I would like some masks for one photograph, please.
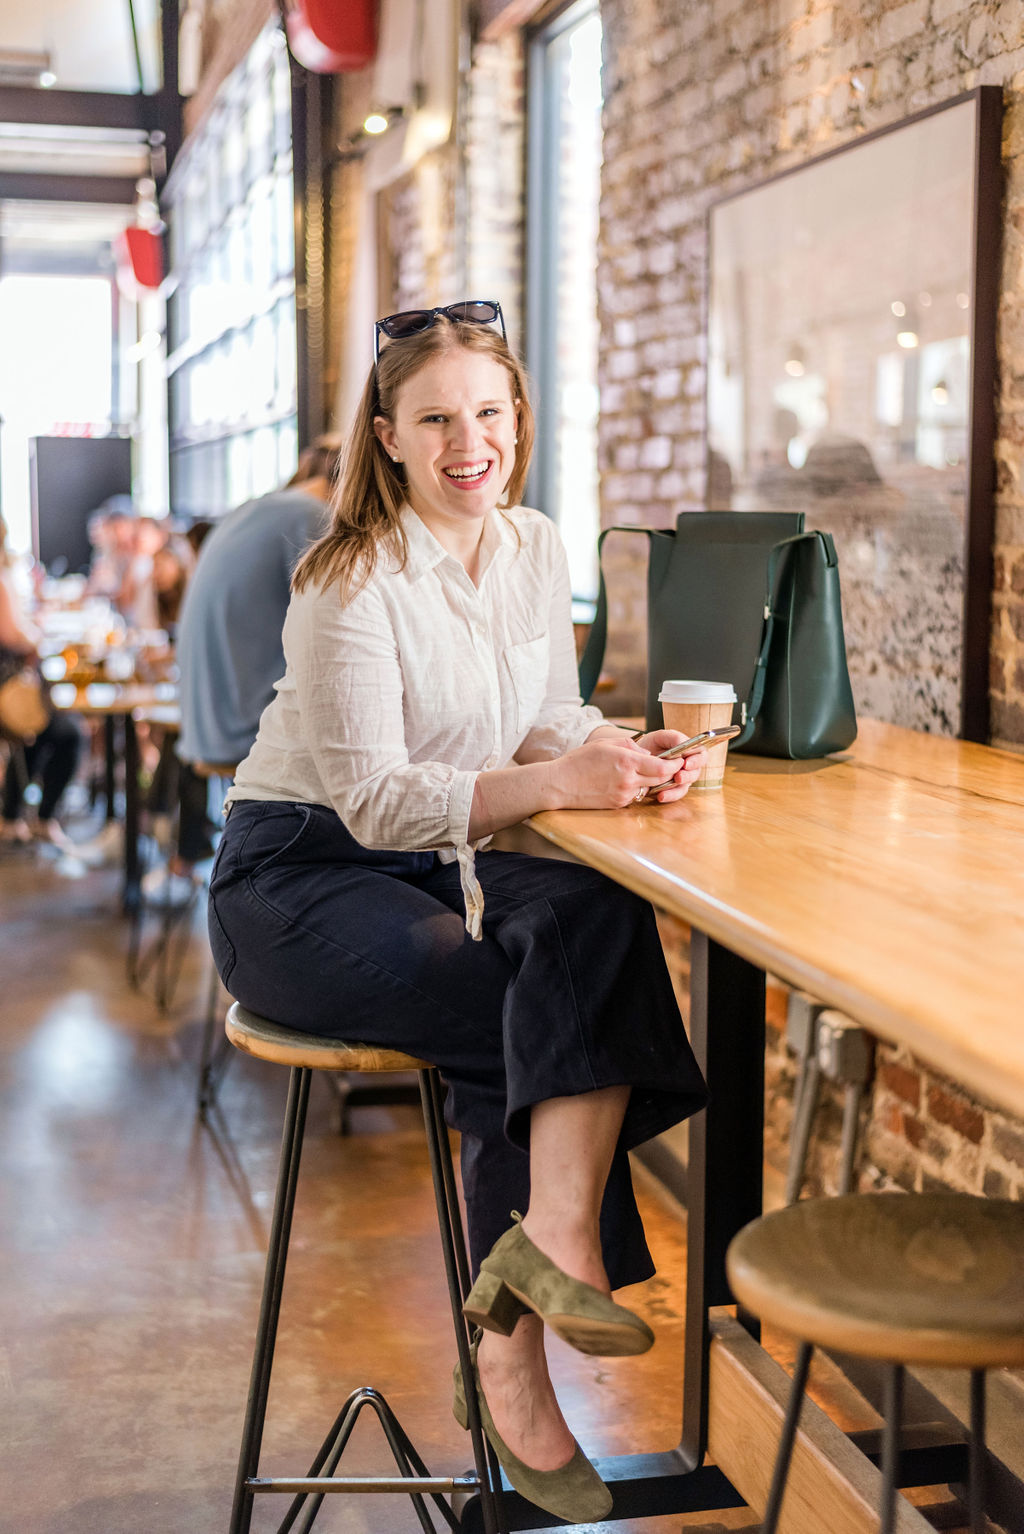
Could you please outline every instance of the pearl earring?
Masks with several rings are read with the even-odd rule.
[[[401,459],[396,455],[392,455],[393,459],[393,462],[397,464],[401,463]]]
[[[518,445],[518,437],[514,435],[513,441],[513,445],[516,446]]]

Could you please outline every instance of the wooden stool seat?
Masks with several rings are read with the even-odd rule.
[[[226,780],[233,780],[237,772],[238,763],[213,763],[204,761],[192,760],[187,764],[197,776],[204,778],[220,778]]]
[[[434,1069],[428,1062],[382,1046],[346,1042],[338,1039],[302,1033],[275,1024],[246,1010],[235,1002],[229,1010],[225,1026],[227,1038],[240,1051],[262,1060],[291,1067],[323,1071],[371,1073],[402,1072]]]
[[[728,1280],[737,1299],[756,1315],[815,1345],[883,1361],[975,1369],[1024,1366],[1024,1204],[949,1193],[903,1195],[895,1192],[809,1200],[765,1216],[742,1231],[731,1244],[727,1262]]]

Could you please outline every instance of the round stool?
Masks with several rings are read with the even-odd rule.
[[[456,1530],[458,1521],[444,1497],[480,1495],[485,1534],[502,1534],[504,1526],[494,1488],[500,1486],[500,1474],[483,1437],[470,1357],[469,1333],[461,1309],[469,1290],[469,1271],[438,1073],[429,1063],[390,1049],[300,1033],[256,1016],[235,1003],[229,1009],[225,1026],[229,1043],[254,1058],[291,1067],[274,1209],[229,1534],[248,1534],[257,1492],[293,1493],[293,1500],[278,1530],[309,1531],[326,1493],[398,1492],[410,1495],[424,1534],[437,1534],[424,1498],[431,1497],[446,1524]],[[404,1072],[417,1070],[453,1322],[462,1377],[467,1384],[467,1404],[475,1472],[460,1477],[432,1477],[384,1397],[368,1386],[355,1390],[344,1403],[305,1477],[259,1478],[258,1468],[312,1071],[379,1073]],[[401,1474],[390,1477],[339,1477],[334,1473],[362,1408],[369,1406],[377,1415]]]
[[[888,1363],[882,1464],[883,1476],[880,1534],[890,1534],[894,1526],[897,1466],[905,1364],[961,1368],[971,1370],[970,1514],[972,1534],[985,1530],[983,1486],[985,1369],[1024,1365],[1024,1204],[953,1194],[857,1194],[801,1202],[752,1222],[735,1237],[727,1252],[727,1276],[740,1305],[801,1340],[762,1533],[775,1534],[814,1345]]]

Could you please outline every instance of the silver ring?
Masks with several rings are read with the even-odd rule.
[[[641,787],[634,796],[633,801],[635,803],[640,803],[645,797],[647,793],[647,787]]]

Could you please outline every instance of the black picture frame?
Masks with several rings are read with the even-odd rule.
[[[981,86],[826,152],[714,203],[708,213],[707,339],[708,507],[759,510],[806,510],[807,525],[833,532],[839,552],[851,669],[859,712],[913,727],[985,742],[989,731],[989,658],[993,572],[996,339],[1002,209],[1001,86]],[[879,311],[882,295],[891,293],[891,319]]]

